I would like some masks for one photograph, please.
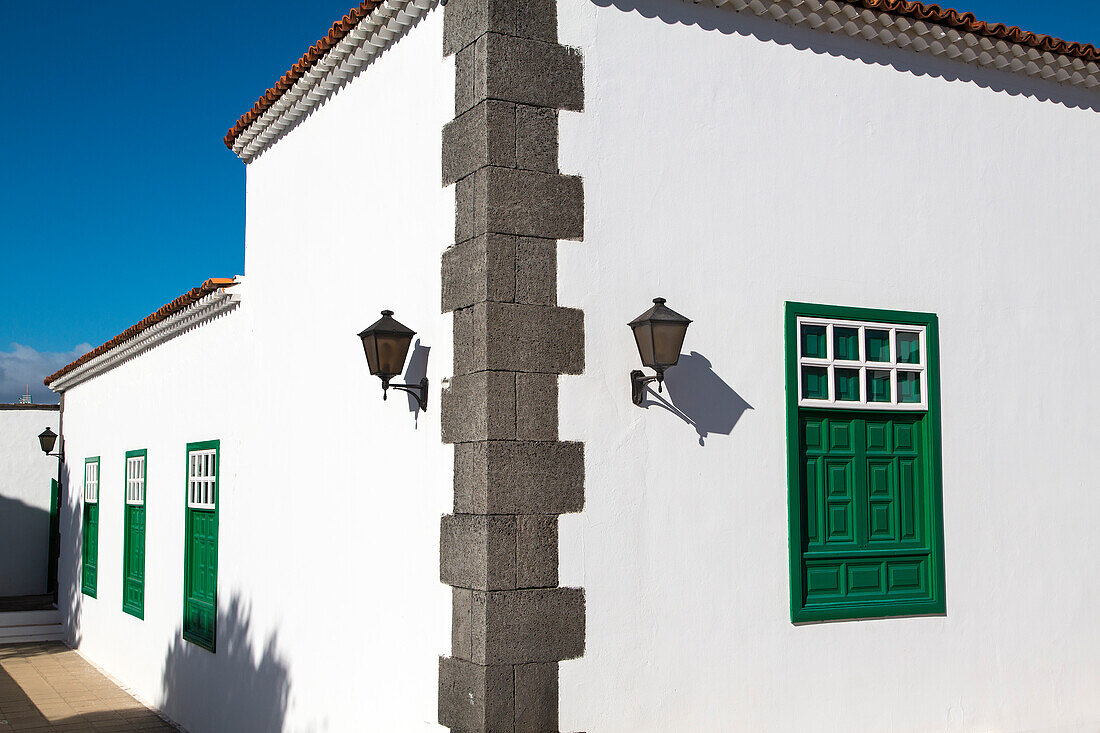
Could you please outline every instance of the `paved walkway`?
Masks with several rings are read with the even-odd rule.
[[[74,651],[59,642],[40,642],[0,646],[0,733],[11,731],[32,731],[39,733],[50,731],[171,731],[176,729],[104,676]]]

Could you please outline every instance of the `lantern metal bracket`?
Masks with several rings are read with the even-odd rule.
[[[632,370],[630,376],[631,382],[632,400],[635,405],[641,405],[645,398],[646,386],[649,383],[654,381],[658,382],[658,391],[662,391],[663,379],[663,371],[659,371],[656,375],[651,376],[647,376],[640,370]]]
[[[427,411],[429,383],[428,377],[423,377],[418,384],[413,385],[407,384],[391,384],[388,379],[383,379],[383,399],[386,400],[388,388],[392,388],[410,393],[416,399],[421,411]]]

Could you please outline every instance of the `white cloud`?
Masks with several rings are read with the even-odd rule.
[[[41,352],[29,347],[13,342],[9,351],[0,350],[0,403],[17,402],[29,383],[30,393],[35,403],[58,403],[58,396],[43,385],[43,379],[93,348],[90,344],[84,343],[67,352]]]

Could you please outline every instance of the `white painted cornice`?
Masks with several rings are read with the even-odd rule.
[[[109,370],[120,364],[145,352],[160,344],[199,326],[236,307],[241,299],[241,291],[222,288],[210,293],[183,309],[141,331],[134,336],[59,377],[47,385],[53,391],[62,392]]]
[[[252,161],[353,78],[391,45],[405,35],[440,0],[385,0],[319,60],[285,93],[240,134],[233,143],[232,150],[246,163]]]

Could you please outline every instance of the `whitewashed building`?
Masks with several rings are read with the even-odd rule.
[[[59,430],[59,408],[57,404],[16,403],[0,403],[0,598],[45,595],[53,590],[49,577],[56,577],[56,554],[51,564],[51,528],[56,528],[58,513],[54,491],[54,483],[57,477],[57,458],[43,455],[37,437],[44,429]],[[5,638],[3,618],[0,613],[0,643]]]
[[[1100,227],[1100,51],[904,0],[449,0],[386,0],[357,6],[231,128],[224,142],[248,165],[245,275],[208,281],[46,381],[65,396],[61,590],[72,645],[190,731],[838,731],[1096,731],[1100,725],[1098,486],[1089,451],[1097,439],[1096,233]],[[385,309],[414,331],[407,368],[387,371],[357,335]],[[409,393],[384,402],[372,370],[426,392],[426,409]],[[627,325],[640,313],[658,319],[640,353]],[[633,378],[642,359],[668,372],[662,385]],[[680,347],[676,313],[692,319]]]

